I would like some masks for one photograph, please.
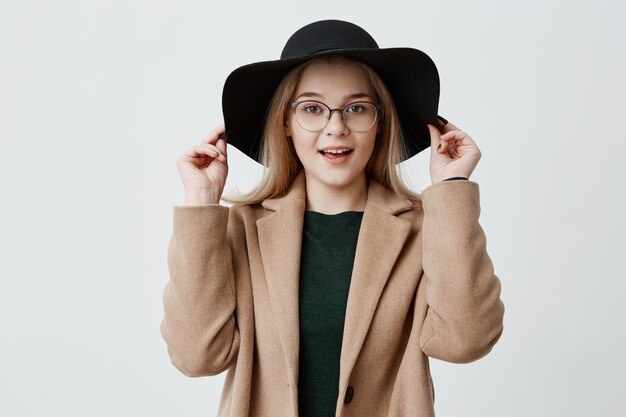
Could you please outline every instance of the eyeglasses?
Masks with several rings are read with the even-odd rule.
[[[291,103],[290,107],[294,112],[297,123],[305,130],[315,132],[324,129],[328,124],[334,111],[340,111],[342,116],[342,121],[347,128],[356,132],[364,132],[371,128],[374,124],[377,118],[377,114],[382,105],[361,101],[349,103],[341,109],[332,109],[324,103],[316,100],[304,100]]]

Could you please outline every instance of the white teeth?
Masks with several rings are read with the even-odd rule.
[[[349,149],[328,149],[330,150],[325,150],[322,152],[329,153],[338,154],[348,152],[351,150]]]

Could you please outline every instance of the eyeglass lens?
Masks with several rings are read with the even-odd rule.
[[[318,131],[326,127],[330,119],[331,111],[327,106],[319,102],[313,101],[303,101],[296,106],[295,111],[296,120],[303,129],[311,131]],[[366,102],[356,102],[350,104],[343,109],[342,116],[345,126],[351,130],[359,132],[368,130],[374,124],[377,114],[377,110],[374,104]]]

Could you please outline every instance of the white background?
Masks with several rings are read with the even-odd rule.
[[[0,416],[215,416],[224,375],[194,379],[185,377],[172,366],[159,332],[163,288],[168,278],[166,251],[172,228],[172,208],[185,202],[175,163],[176,158],[222,122],[221,91],[226,76],[239,65],[278,58],[286,39],[298,28],[317,19],[336,18],[353,21],[368,30],[382,47],[409,46],[424,50],[437,63],[442,81],[439,113],[473,136],[483,155],[471,179],[481,184],[481,219],[506,306],[504,334],[489,356],[464,366],[431,360],[438,416],[616,416],[624,414],[626,327],[624,256],[625,245],[624,100],[626,89],[625,7],[622,1],[550,1],[324,2],[169,2],[161,0],[89,1],[32,1],[0,0]],[[238,185],[245,190],[258,168],[231,147],[228,189]],[[418,192],[430,185],[427,150],[403,165]]]

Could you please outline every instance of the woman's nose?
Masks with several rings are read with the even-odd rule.
[[[327,133],[332,133],[338,135],[344,133],[346,133],[349,129],[345,126],[343,117],[343,113],[339,111],[334,111],[330,113],[330,118],[326,127]],[[337,117],[333,117],[335,113],[337,113]]]

